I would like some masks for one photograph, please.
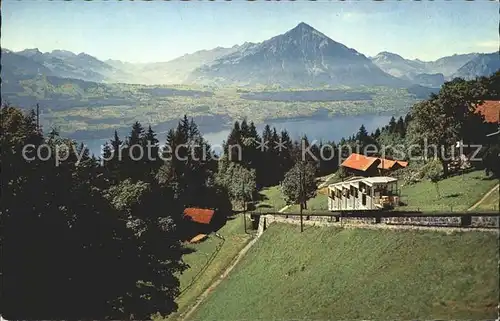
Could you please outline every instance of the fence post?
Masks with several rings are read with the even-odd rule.
[[[470,226],[471,224],[471,215],[464,215],[462,216],[461,217],[461,226],[463,227]]]

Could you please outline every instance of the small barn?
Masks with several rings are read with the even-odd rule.
[[[215,227],[216,215],[216,211],[212,209],[192,208],[187,208],[183,211],[185,223],[184,229],[187,233],[189,238],[193,237],[199,234],[208,234],[213,231]]]

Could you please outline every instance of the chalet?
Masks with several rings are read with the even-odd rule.
[[[344,160],[341,166],[345,168],[348,172],[357,176],[373,176],[378,175],[378,167],[381,162],[376,158],[354,153],[352,153],[348,158]]]
[[[328,190],[328,207],[329,211],[362,210],[376,210],[393,207],[399,203],[399,194],[397,180],[396,178],[381,176],[376,177],[355,177],[345,181],[329,185]]]
[[[360,154],[353,153],[340,165],[343,167],[349,172],[357,176],[376,176],[380,174],[384,174],[407,166],[408,162],[397,160],[391,160],[382,158],[372,157],[367,156]]]

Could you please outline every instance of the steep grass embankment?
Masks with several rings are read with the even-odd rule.
[[[232,272],[209,296],[191,316],[189,320],[222,320],[349,319],[492,319],[497,317],[499,292],[498,235],[494,233],[462,232],[449,234],[430,231],[347,229],[308,227],[301,234],[294,225],[272,224]]]

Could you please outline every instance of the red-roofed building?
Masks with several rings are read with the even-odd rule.
[[[406,167],[408,164],[408,162],[397,160],[393,160],[381,158],[377,158],[380,160],[380,164],[378,165],[378,169],[379,169],[381,173],[387,173],[387,172],[396,170],[402,168]]]
[[[374,176],[378,174],[378,167],[380,163],[379,159],[374,157],[370,157],[356,153],[352,153],[341,165],[343,167],[349,172],[355,175],[362,176]]]
[[[209,234],[216,229],[216,225],[218,224],[217,215],[216,211],[212,209],[192,208],[185,208],[184,213],[183,211],[185,221],[183,225],[183,230],[184,230],[186,239],[188,240],[199,234]]]
[[[483,115],[487,123],[493,123],[498,124],[500,121],[500,101],[490,100],[486,100],[480,105],[476,108],[476,112],[477,112]]]
[[[191,208],[186,208],[184,211],[184,218],[189,220],[195,223],[204,224],[210,224],[215,213],[215,211],[211,209]]]
[[[409,163],[404,161],[384,159],[384,158],[371,157],[356,153],[352,153],[341,165],[354,175],[363,176],[375,176],[381,173],[395,170],[397,169],[406,167]]]

